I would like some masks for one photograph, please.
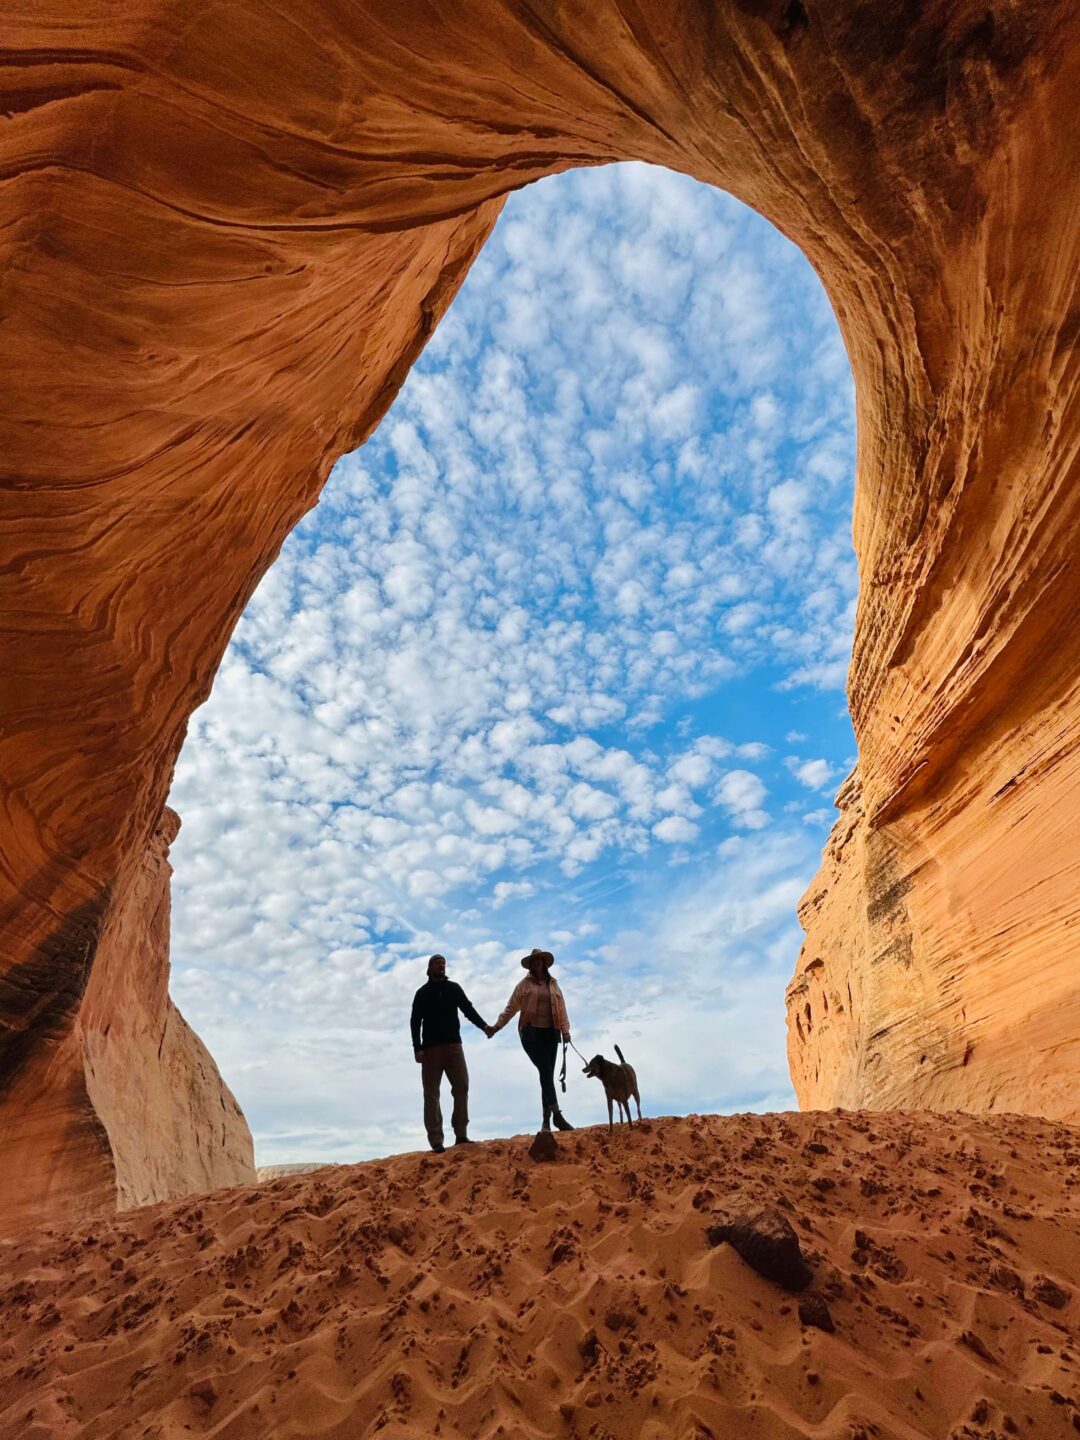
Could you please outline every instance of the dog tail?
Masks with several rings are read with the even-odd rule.
[[[619,1046],[615,1045],[615,1050],[618,1056],[621,1063],[625,1064],[625,1058]]]

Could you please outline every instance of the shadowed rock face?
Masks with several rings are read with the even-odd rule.
[[[54,1003],[53,1023],[23,1029],[25,1057],[9,1066],[2,1113],[3,1151],[18,1156],[18,1164],[0,1166],[0,1225],[9,1230],[42,1218],[75,1217],[105,1208],[137,1206],[160,1198],[254,1181],[253,1146],[245,1119],[207,1051],[169,999],[169,847],[180,826],[176,814],[167,807],[143,850],[124,866],[93,946],[83,946],[90,960]]]
[[[790,997],[792,1067],[803,1103],[989,1105],[1067,1114],[1076,1073],[1077,845],[1068,793],[1077,789],[1078,588],[1075,549],[1077,174],[1078,16],[1071,0],[840,4],[793,0],[595,0],[590,4],[302,0],[278,9],[231,0],[199,13],[165,0],[103,10],[32,0],[8,24],[0,205],[3,282],[0,593],[6,628],[0,936],[0,1143],[15,1169],[30,1155],[53,1203],[125,1191],[116,1156],[140,1152],[141,1199],[203,1178],[198,1158],[156,1169],[156,1130],[112,1099],[124,1066],[90,1085],[85,1027],[106,932],[160,816],[189,713],[205,697],[236,618],[291,527],[314,502],[333,461],[375,427],[490,231],[507,190],[568,166],[631,158],[667,165],[729,190],[773,220],[816,265],[836,310],[856,378],[859,442],[855,537],[863,582],[850,687],[860,772],[803,912],[809,935]],[[49,1124],[34,1131],[17,1097],[49,1075]],[[167,1001],[133,960],[125,984],[167,1013]]]

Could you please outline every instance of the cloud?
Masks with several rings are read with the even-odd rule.
[[[678,843],[688,843],[696,839],[699,832],[699,827],[691,821],[680,815],[670,815],[653,825],[652,832],[658,839],[667,844]]]
[[[802,785],[812,789],[825,789],[838,772],[837,767],[825,759],[817,759],[802,761],[790,756],[787,762],[788,767]]]
[[[713,761],[709,755],[692,751],[675,760],[670,767],[668,773],[673,780],[680,784],[697,788],[703,786],[708,782],[713,770]]]
[[[780,684],[781,689],[791,689],[803,685],[822,690],[843,690],[846,685],[850,658],[846,656],[832,660],[818,661],[795,667]]]
[[[762,807],[768,791],[760,778],[752,772],[742,769],[735,769],[724,773],[716,789],[715,799],[728,813],[733,823],[745,829],[761,829],[768,823],[768,816]]]
[[[492,893],[492,902],[493,908],[498,909],[511,900],[525,898],[535,894],[535,887],[531,882],[525,881],[520,882],[500,881],[494,887]]]

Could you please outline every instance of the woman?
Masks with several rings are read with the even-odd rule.
[[[570,1130],[574,1128],[560,1112],[555,1086],[554,1074],[560,1039],[570,1042],[570,1031],[564,999],[558,984],[549,974],[554,958],[552,953],[534,948],[520,963],[529,973],[515,988],[506,1007],[491,1030],[490,1036],[503,1028],[515,1013],[519,1014],[519,1030],[522,1046],[539,1073],[543,1111],[542,1130],[550,1131],[552,1119],[559,1130]]]

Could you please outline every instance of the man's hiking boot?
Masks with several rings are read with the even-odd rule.
[[[555,1110],[552,1117],[556,1128],[562,1131],[569,1131],[574,1129],[573,1125],[564,1117],[561,1111]]]
[[[438,1154],[444,1153],[446,1148],[444,1144],[433,1144],[431,1147],[432,1152]]]
[[[543,1111],[543,1118],[542,1120],[541,1131],[550,1132],[551,1128],[551,1112],[546,1106]]]
[[[463,1145],[475,1143],[470,1137],[463,1135],[455,1138],[455,1145]]]

